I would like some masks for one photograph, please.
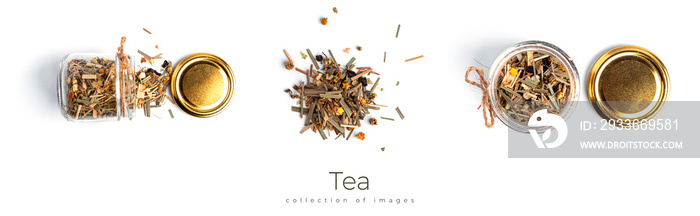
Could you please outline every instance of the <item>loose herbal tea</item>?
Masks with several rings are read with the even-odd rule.
[[[482,92],[482,102],[478,109],[482,109],[486,127],[491,128],[494,124],[494,116],[498,117],[504,124],[514,130],[525,133],[534,130],[541,133],[550,127],[531,127],[527,124],[532,114],[542,109],[547,109],[549,113],[556,114],[564,118],[571,114],[578,96],[577,88],[579,80],[575,65],[568,55],[554,45],[541,41],[523,41],[504,50],[494,62],[489,72],[490,79],[485,79],[483,70],[473,66],[469,67],[465,76],[465,82],[478,87]],[[469,80],[469,75],[473,70],[479,77],[478,81]]]
[[[71,54],[65,57],[61,64],[58,78],[59,104],[65,119],[72,121],[120,119],[121,118],[131,118],[134,109],[144,108],[144,114],[150,118],[150,108],[159,107],[163,104],[169,83],[172,64],[165,59],[159,70],[149,67],[143,67],[138,71],[134,71],[133,57],[125,53],[124,45],[127,37],[122,37],[116,55],[112,53],[78,54]],[[144,62],[153,65],[156,59],[162,59],[161,54],[151,56],[139,50],[139,53],[143,55]],[[146,33],[151,34],[148,30],[144,29]]]
[[[134,80],[133,85],[136,90],[134,99],[130,103],[134,109],[139,108],[143,108],[145,117],[151,117],[151,108],[157,108],[164,104],[166,96],[167,89],[170,85],[170,81],[172,72],[172,63],[165,59],[158,70],[150,67],[143,67],[131,77]],[[153,65],[155,60],[161,58],[162,53],[152,57],[139,49],[139,53]]]
[[[151,109],[161,107],[167,97],[166,93],[169,86],[172,72],[172,63],[168,60],[162,60],[162,53],[154,55],[150,55],[139,49],[138,53],[142,56],[141,61],[144,67],[137,71],[129,71],[125,72],[129,82],[124,83],[126,91],[130,94],[125,104],[132,109],[143,109],[145,117],[151,117]],[[124,36],[118,53],[120,59],[124,59],[125,55],[123,45],[126,38]],[[156,60],[163,61],[158,70],[151,67],[153,66],[158,67]],[[144,28],[148,35],[152,33]],[[128,59],[122,61],[128,63]],[[169,115],[173,116],[171,110]],[[157,44],[155,48],[159,49]]]
[[[136,73],[135,83],[137,91],[135,104],[138,109],[143,107],[145,116],[150,117],[151,111],[150,109],[159,107],[165,102],[165,95],[167,88],[170,84],[170,77],[172,70],[171,65],[169,61],[165,61],[160,72],[159,72],[152,68],[147,68],[145,67]],[[150,104],[154,102],[156,104]]]
[[[73,59],[68,62],[67,67],[68,75],[66,80],[70,87],[69,88],[67,100],[67,114],[75,119],[113,117],[117,115],[116,70],[115,61],[104,58],[99,58],[95,57],[90,60],[78,59]]]
[[[320,134],[323,139],[327,139],[327,134],[323,131],[333,132],[337,135],[349,138],[355,130],[361,126],[361,121],[373,110],[377,110],[386,106],[375,104],[376,95],[375,90],[379,82],[379,78],[370,86],[371,82],[367,76],[371,74],[379,75],[370,67],[356,67],[354,57],[344,65],[339,64],[329,49],[330,57],[324,53],[313,58],[308,70],[295,69],[306,76],[306,80],[290,89],[284,90],[294,99],[298,99],[299,106],[292,106],[292,111],[299,112],[299,116],[304,119],[304,128],[299,133],[303,133],[309,129]],[[307,49],[309,56],[314,56],[311,51]],[[376,124],[376,119],[369,123]],[[356,136],[365,138],[363,132],[361,136]]]
[[[511,118],[516,119],[524,124],[529,121],[529,117],[536,111],[542,109],[547,109],[550,113],[559,114],[561,109],[568,101],[571,90],[570,85],[571,82],[569,74],[566,69],[559,60],[546,53],[534,51],[529,51],[517,54],[506,63],[499,71],[499,75],[496,82],[498,89],[498,98],[501,98],[496,104],[502,107]]]
[[[295,67],[292,59],[286,51],[287,60],[284,65],[287,70],[295,69],[306,76],[306,81],[284,91],[294,99],[298,99],[299,107],[293,106],[292,110],[299,113],[300,118],[306,117],[301,134],[310,129],[320,134],[324,140],[328,138],[324,130],[332,131],[339,135],[335,139],[345,135],[347,141],[351,138],[356,129],[360,127],[360,121],[369,113],[369,109],[379,109],[386,106],[377,105],[374,101],[376,96],[375,89],[382,92],[384,88],[377,88],[380,78],[373,83],[367,76],[371,74],[379,75],[370,67],[356,67],[354,63],[354,57],[344,66],[338,63],[330,49],[328,55],[315,55],[307,48],[308,55],[312,63],[307,71]],[[322,15],[321,24],[325,26],[328,22],[328,17]],[[377,118],[370,118],[369,125],[377,125]],[[364,132],[354,136],[364,141]],[[400,118],[405,118],[397,106],[396,110]],[[352,48],[344,48],[342,52],[349,54]],[[400,23],[396,31],[396,38],[398,38],[400,29]],[[364,51],[363,46],[356,46],[357,51]],[[386,62],[387,52],[383,52],[383,62]],[[421,58],[422,56],[406,60],[406,62]],[[332,9],[337,15],[337,7]],[[384,120],[392,118],[379,117]],[[350,131],[346,137],[346,130]],[[301,58],[305,59],[303,52]],[[370,85],[371,89],[367,90]]]

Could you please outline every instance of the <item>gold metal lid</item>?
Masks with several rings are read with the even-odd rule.
[[[181,61],[176,67],[172,76],[171,91],[174,99],[177,104],[182,110],[191,115],[197,117],[211,117],[217,115],[227,108],[235,93],[235,77],[229,65],[222,59],[212,54],[204,53],[198,53],[187,57]]]
[[[606,52],[595,62],[590,74],[588,84],[588,95],[593,107],[602,118],[615,120],[617,126],[627,127],[632,122],[627,120],[640,120],[652,118],[662,110],[668,95],[670,86],[667,69],[658,57],[648,50],[637,46],[620,46]]]

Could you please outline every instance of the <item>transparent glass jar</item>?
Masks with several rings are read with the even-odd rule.
[[[80,122],[89,121],[117,121],[123,118],[132,118],[134,110],[128,101],[132,101],[134,61],[133,56],[127,55],[128,63],[123,67],[117,53],[72,53],[64,57],[60,63],[57,80],[57,86],[58,102],[61,113],[67,120]]]
[[[499,90],[500,86],[499,80],[501,71],[512,58],[516,57],[516,55],[530,51],[547,54],[558,60],[565,69],[570,78],[569,89],[570,92],[563,107],[558,110],[558,115],[565,119],[571,115],[579,97],[579,76],[576,68],[573,62],[566,53],[559,48],[549,43],[541,41],[525,41],[516,44],[508,48],[498,56],[492,65],[489,71],[489,87],[488,91],[490,100],[494,110],[499,119],[506,125],[512,129],[519,132],[527,133],[532,128],[538,132],[543,132],[551,127],[547,126],[533,127],[528,126],[528,123],[515,119],[509,115],[507,110],[500,104]]]

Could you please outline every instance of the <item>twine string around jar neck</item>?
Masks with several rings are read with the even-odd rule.
[[[483,69],[478,68],[474,66],[470,66],[467,70],[465,77],[465,81],[470,84],[476,86],[482,90],[482,102],[483,114],[486,128],[491,128],[494,124],[494,112],[492,104],[488,96],[488,89],[489,83],[485,78]],[[475,71],[479,77],[479,82],[472,81],[468,78],[471,71]],[[490,123],[488,118],[490,115]],[[487,115],[488,112],[488,117]]]

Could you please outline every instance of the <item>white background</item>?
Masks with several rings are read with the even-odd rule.
[[[698,76],[697,7],[668,1],[642,2],[586,1],[575,2],[499,1],[248,1],[222,2],[196,1],[177,2],[107,1],[12,1],[0,7],[1,118],[0,143],[0,215],[355,215],[360,213],[378,215],[698,215],[699,188],[698,159],[507,159],[507,127],[498,121],[494,128],[485,129],[479,104],[482,93],[464,83],[464,72],[469,65],[490,64],[502,50],[520,41],[536,39],[556,44],[572,57],[585,86],[590,68],[599,55],[617,45],[640,45],[659,55],[669,70],[672,86],[670,101],[696,101]],[[220,56],[230,64],[236,76],[236,95],[227,110],[214,118],[196,119],[172,106],[153,111],[163,119],[145,117],[139,111],[133,121],[98,123],[70,123],[61,118],[56,101],[56,74],[61,57],[73,52],[116,52],[121,36],[127,36],[127,51],[135,56],[138,49],[160,52],[176,62],[192,53],[207,52]],[[399,119],[392,108],[400,106],[407,119],[361,127],[367,135],[366,141],[323,140],[315,133],[298,134],[303,122],[289,108],[296,103],[282,91],[304,78],[300,73],[283,69],[284,49],[288,49],[300,68],[308,69],[309,60],[302,60],[298,51],[308,48],[317,53],[331,48],[341,63],[356,56],[358,66],[372,66],[382,77],[377,103],[390,106],[376,114]],[[322,198],[415,198],[414,204],[286,204],[284,199],[297,197]],[[370,180],[370,191],[334,191],[332,171],[341,171],[354,177],[367,176]],[[365,50],[344,54],[341,49],[361,45]],[[425,54],[425,58],[406,63],[405,59]],[[321,26],[320,17],[329,17],[329,25]],[[394,38],[398,23],[402,25],[399,38]],[[169,119],[167,108],[174,110],[175,119]],[[145,27],[154,33],[149,35],[140,30]],[[387,63],[381,62],[386,50]],[[335,5],[340,13],[331,13]]]

